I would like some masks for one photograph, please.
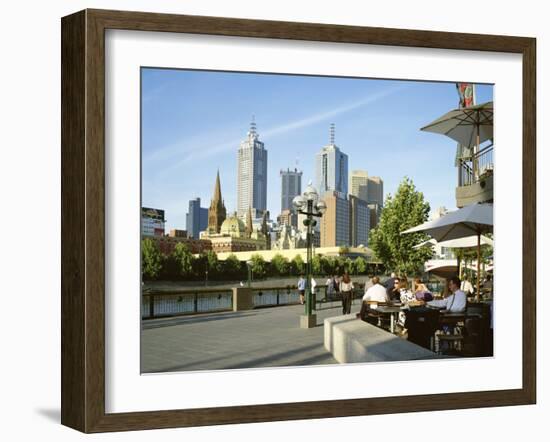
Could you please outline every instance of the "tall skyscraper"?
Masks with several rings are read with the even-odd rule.
[[[368,177],[367,194],[367,203],[375,203],[379,205],[379,207],[383,207],[383,180],[379,177],[373,176]]]
[[[324,195],[323,198],[326,204],[327,208],[324,214],[320,219],[320,247],[345,246],[350,245],[350,220],[349,218],[350,214],[349,201],[339,192],[333,191]]]
[[[351,174],[351,194],[369,203],[375,203],[382,207],[383,205],[383,181],[380,177],[374,176],[369,176],[367,171],[363,170],[354,170]]]
[[[354,170],[351,174],[351,194],[360,199],[368,202],[368,175],[367,171],[361,170]]]
[[[281,182],[281,214],[286,210],[294,210],[292,203],[294,197],[301,194],[301,184],[302,172],[297,169],[291,170],[287,168],[287,170],[280,170]]]
[[[334,124],[332,124],[330,131],[330,141],[328,145],[322,148],[320,152],[316,154],[316,163],[315,167],[316,171],[316,185],[321,196],[327,192],[335,191],[347,196],[348,191],[348,156],[339,149],[335,144],[335,137]]]
[[[368,175],[367,171],[363,170],[354,170],[351,174],[351,195],[352,195],[366,202],[370,210],[370,229],[376,227],[379,221],[382,207],[383,207],[383,181],[380,177]]]
[[[200,239],[200,232],[205,230],[208,226],[208,209],[200,207],[201,200],[198,197],[194,199],[189,201],[189,209],[186,215],[186,226],[188,237],[196,239]]]
[[[367,202],[353,195],[349,195],[349,211],[350,225],[349,230],[350,236],[349,245],[355,247],[362,245],[367,247],[368,243],[368,235],[370,228],[370,222],[371,214]]]
[[[245,218],[249,208],[251,208],[253,218],[260,218],[267,207],[267,169],[268,153],[264,146],[263,142],[259,141],[259,136],[256,130],[256,124],[253,118],[246,140],[241,142],[238,152],[237,196],[237,211],[238,215],[241,219]]]
[[[223,222],[226,218],[226,209],[222,198],[219,172],[218,170],[217,174],[214,191],[209,210],[208,211],[208,227],[207,229],[210,234],[220,233],[221,226]]]

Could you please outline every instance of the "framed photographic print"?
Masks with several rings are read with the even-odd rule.
[[[62,18],[62,423],[85,433],[528,404],[536,401],[535,288],[536,274],[535,39],[529,38],[99,10],[87,10]],[[521,298],[508,299],[521,283]]]

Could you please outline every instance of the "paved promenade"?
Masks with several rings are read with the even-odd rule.
[[[264,367],[337,364],[337,360],[324,347],[323,322],[325,318],[342,315],[341,304],[335,302],[322,305],[322,310],[317,311],[317,327],[310,329],[299,329],[299,316],[304,312],[304,307],[300,305],[266,308],[240,312],[227,312],[161,319],[147,320],[142,322],[141,352],[142,372],[157,372],[229,369]],[[358,312],[360,308],[360,300],[354,300],[351,312]]]

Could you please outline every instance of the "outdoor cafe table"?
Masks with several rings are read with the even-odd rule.
[[[393,306],[387,305],[389,306],[378,306],[376,310],[378,312],[384,314],[389,314],[390,316],[390,332],[393,334],[395,330],[395,324],[396,320],[394,315],[399,313],[402,309],[402,307],[400,306]]]

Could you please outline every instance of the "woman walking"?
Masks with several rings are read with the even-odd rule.
[[[346,272],[344,275],[340,284],[340,290],[342,297],[342,302],[343,314],[349,314],[351,311],[351,307],[352,297],[354,286],[348,273]]]

